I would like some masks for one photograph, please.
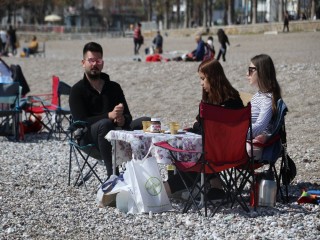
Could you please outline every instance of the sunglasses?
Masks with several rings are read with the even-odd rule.
[[[90,64],[94,64],[95,63],[99,65],[103,63],[103,60],[101,59],[97,59],[89,58],[84,60],[86,61]]]
[[[250,77],[256,70],[256,67],[248,67],[248,73]]]

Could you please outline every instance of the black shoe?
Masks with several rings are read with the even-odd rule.
[[[216,188],[213,188],[209,189],[209,190],[207,194],[208,199],[211,200],[220,200],[224,199],[225,195],[226,195],[224,190],[222,189]]]

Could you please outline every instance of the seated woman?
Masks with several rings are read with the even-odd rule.
[[[238,91],[234,88],[232,86],[225,75],[224,71],[219,61],[212,59],[214,60],[205,61],[200,64],[198,68],[198,72],[200,79],[200,83],[203,89],[202,92],[202,101],[207,103],[219,105],[227,108],[236,109],[243,107],[243,103],[241,99]],[[164,184],[169,197],[170,197],[172,193],[185,189],[179,175],[175,175],[167,180]],[[225,195],[220,182],[220,179],[213,175],[211,181],[210,181],[212,189],[208,193],[208,197],[213,200],[221,198]],[[193,126],[189,131],[199,134],[201,134],[201,127],[199,115],[196,117],[196,121]],[[194,183],[191,180],[186,183],[190,186]],[[191,175],[193,175],[195,180],[197,173]]]
[[[30,54],[34,54],[38,49],[38,43],[37,38],[38,37],[34,36],[33,37],[27,48],[23,48],[24,55],[27,57],[29,57]]]
[[[250,85],[258,89],[258,92],[254,94],[251,100],[251,106],[253,138],[253,142],[258,142],[265,143],[266,140],[272,129],[272,121],[277,111],[277,102],[281,97],[281,89],[277,80],[276,75],[274,64],[270,56],[263,54],[252,57],[248,70],[247,77]],[[262,152],[262,148],[254,147],[253,150],[253,154],[255,159],[260,159]],[[250,150],[248,147],[248,151],[250,155]]]

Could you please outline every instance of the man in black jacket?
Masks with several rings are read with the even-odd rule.
[[[110,80],[109,75],[101,72],[104,65],[102,48],[100,44],[93,42],[88,42],[83,49],[83,56],[82,65],[84,69],[84,77],[72,87],[69,99],[70,109],[74,120],[80,120],[85,121],[89,124],[84,140],[88,143],[90,142],[96,145],[106,166],[108,176],[112,175],[112,145],[104,138],[109,131],[120,127],[123,129],[130,129],[130,125],[132,121],[132,117],[130,112],[123,92],[119,84]]]

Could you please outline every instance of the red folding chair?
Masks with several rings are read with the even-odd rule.
[[[248,131],[252,135],[251,122],[251,104],[249,103],[246,107],[239,109],[229,109],[219,106],[208,104],[201,102],[199,107],[202,129],[203,148],[202,152],[184,150],[173,148],[167,141],[155,143],[156,146],[168,149],[172,157],[172,161],[184,183],[186,188],[189,192],[189,198],[182,212],[187,212],[193,204],[201,215],[200,208],[195,200],[201,193],[204,198],[205,216],[207,216],[208,205],[211,204],[212,217],[222,205],[226,203],[230,203],[232,208],[236,201],[246,211],[250,211],[242,195],[244,186],[250,176],[254,183],[254,178],[252,165],[253,163],[252,158],[248,156],[246,148],[246,142]],[[217,174],[222,181],[223,187],[226,193],[224,198],[218,206],[207,198],[207,194],[210,187],[210,175]],[[177,160],[177,154],[180,152],[188,152],[197,154],[201,153],[200,159],[196,162],[182,162]],[[188,172],[197,172],[198,174],[192,187],[187,186],[184,175],[188,175]],[[199,187],[197,184],[202,174],[204,182]],[[242,165],[242,173],[240,177],[236,168]],[[193,194],[196,189],[200,190],[198,194]]]
[[[46,129],[49,133],[47,138],[48,140],[51,136],[53,132],[54,126],[53,112],[57,109],[59,104],[58,93],[59,79],[57,76],[53,76],[52,79],[52,92],[50,93],[40,94],[29,96],[27,98],[27,102],[23,110],[25,111],[26,115],[33,116],[37,121],[41,123],[42,127],[42,128]],[[27,120],[30,117],[26,117]],[[42,116],[44,117],[39,117]]]

